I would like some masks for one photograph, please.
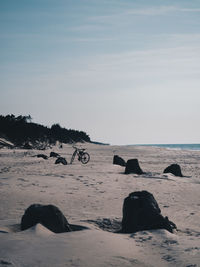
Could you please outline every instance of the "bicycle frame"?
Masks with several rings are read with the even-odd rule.
[[[82,155],[82,152],[83,154],[85,149],[80,149],[74,146],[73,147],[75,150],[72,155],[71,159],[70,164],[72,164],[76,156],[77,154],[79,159],[80,159]]]

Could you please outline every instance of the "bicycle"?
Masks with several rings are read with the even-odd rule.
[[[74,160],[76,155],[78,156],[78,160],[81,161],[82,164],[86,164],[88,163],[90,159],[90,155],[86,152],[84,151],[87,149],[80,149],[74,146],[73,147],[75,150],[73,154],[72,155],[71,161],[70,164],[72,164]]]

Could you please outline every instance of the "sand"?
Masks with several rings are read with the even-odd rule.
[[[108,146],[89,144],[77,144],[87,149],[91,157],[89,164],[83,165],[76,158],[72,165],[54,165],[55,158],[43,159],[35,156],[42,153],[49,156],[51,151],[59,153],[70,162],[73,149],[71,145],[64,145],[62,150],[57,147],[43,151],[31,150],[16,150],[5,148],[0,148],[0,262],[0,266],[107,266],[200,266],[200,159],[200,151],[191,151],[171,150],[163,148],[135,146]],[[165,230],[140,231],[134,234],[117,234],[113,231],[119,227],[122,217],[122,207],[124,198],[130,193],[139,190],[146,190],[153,194],[159,205],[163,216],[166,216],[177,225],[178,230],[172,234]],[[54,204],[63,212],[70,224],[85,226],[83,230],[66,233],[56,234],[39,224],[25,231],[21,231],[19,226],[21,218],[26,208],[33,203],[48,204]],[[138,158],[141,169],[146,173],[142,175],[129,174],[125,176],[124,172],[125,168],[112,164],[114,153],[125,159]],[[171,174],[163,174],[163,170],[172,163],[178,163],[181,167],[184,177],[176,177]]]

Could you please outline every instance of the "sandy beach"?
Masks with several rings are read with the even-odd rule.
[[[84,165],[75,158],[72,165],[55,164],[55,158],[49,158],[45,160],[35,156],[42,153],[49,157],[51,151],[56,152],[70,161],[73,150],[71,145],[64,144],[62,149],[55,147],[42,151],[1,148],[0,154],[0,266],[14,266],[18,267],[27,266],[113,266],[179,266],[190,267],[199,266],[200,258],[200,164],[200,151],[178,150],[172,150],[164,148],[137,146],[106,146],[86,143],[77,145],[86,149],[91,158],[88,164]],[[167,217],[177,225],[178,230],[172,233],[162,229],[158,230],[142,231],[132,234],[120,234],[114,233],[122,219],[122,208],[124,199],[133,191],[146,190],[153,194],[159,205],[162,215]],[[33,203],[56,205],[63,213],[70,224],[84,226],[83,230],[66,233],[55,234],[40,224],[24,231],[20,231],[20,222],[25,210]],[[141,175],[132,174],[124,175],[125,167],[113,165],[113,155],[119,155],[125,160],[137,158],[142,169],[145,173]],[[172,174],[163,174],[163,170],[172,163],[180,164],[184,177],[177,177]]]

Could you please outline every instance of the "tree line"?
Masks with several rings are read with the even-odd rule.
[[[36,123],[33,123],[30,115],[26,116],[21,116],[16,116],[12,114],[7,116],[0,115],[0,136],[8,139],[17,146],[22,146],[26,143],[37,144],[41,143],[45,143],[51,145],[55,144],[57,140],[61,143],[85,142],[91,142],[90,137],[85,132],[71,129],[67,129],[62,127],[58,124],[53,124],[50,128]]]

